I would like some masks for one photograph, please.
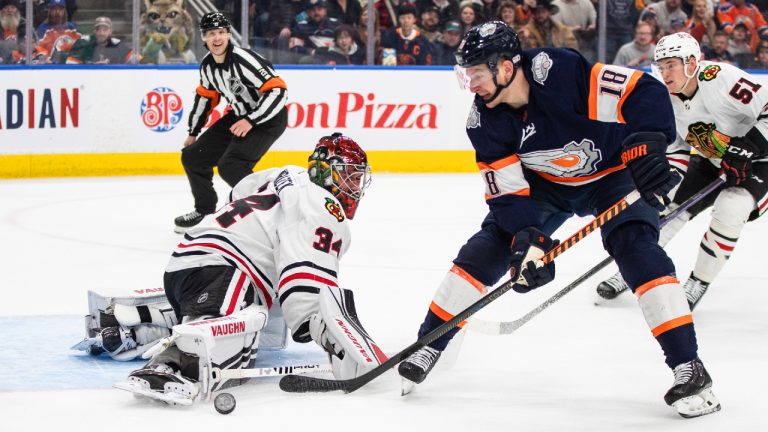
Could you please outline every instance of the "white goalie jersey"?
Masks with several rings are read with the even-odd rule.
[[[698,80],[698,90],[690,99],[676,94],[671,97],[676,120],[677,142],[668,148],[668,155],[671,165],[686,172],[691,147],[718,167],[725,148],[732,137],[742,137],[755,126],[763,136],[768,137],[768,88],[745,72],[730,64],[702,61],[699,71],[694,79]]]
[[[279,298],[287,325],[294,331],[313,314],[318,311],[318,295],[320,288],[326,285],[336,287],[339,260],[351,244],[347,220],[341,206],[333,195],[311,182],[305,169],[293,165],[257,172],[246,177],[232,189],[227,203],[215,213],[205,217],[201,223],[187,231],[173,253],[166,271],[171,272],[189,268],[212,265],[228,265],[236,267],[248,276],[262,304],[271,307],[275,298]]]

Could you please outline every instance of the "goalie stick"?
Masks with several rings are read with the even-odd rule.
[[[349,393],[358,389],[396,365],[418,350],[439,338],[474,314],[512,289],[517,279],[510,279],[484,296],[448,321],[440,325],[400,352],[395,354],[382,364],[355,378],[344,380],[331,380],[303,375],[288,375],[280,379],[279,387],[284,391],[296,393],[315,392],[325,392],[339,390]],[[634,190],[568,238],[547,252],[542,259],[545,264],[550,262],[588,235],[596,230],[641,198],[640,193]]]
[[[290,374],[304,374],[326,372],[332,372],[332,368],[331,364],[308,364],[306,365],[281,366],[257,368],[237,369],[220,369],[216,368],[212,370],[212,376],[215,382],[224,380],[248,378],[254,378],[284,376]]]
[[[477,319],[470,320],[465,327],[469,330],[480,333],[491,335],[502,335],[511,334],[534,317],[543,311],[598,272],[613,262],[613,258],[609,256],[588,270],[582,275],[535,308],[520,318],[515,320],[506,322],[488,321]],[[719,177],[694,195],[681,204],[662,219],[659,224],[660,228],[675,219],[681,214],[724,183],[724,177]]]

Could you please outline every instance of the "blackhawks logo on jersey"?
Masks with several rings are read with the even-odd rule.
[[[334,200],[330,198],[325,198],[326,201],[325,206],[329,213],[333,216],[341,223],[344,219],[344,214],[342,210],[340,205]]]
[[[685,141],[699,152],[703,156],[707,158],[721,158],[731,138],[716,130],[716,126],[710,123],[696,122],[688,127],[688,131]]]
[[[717,74],[721,71],[721,67],[717,65],[709,65],[702,70],[699,75],[699,81],[710,81],[716,78]]]

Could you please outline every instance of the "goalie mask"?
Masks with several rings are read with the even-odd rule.
[[[353,218],[360,200],[371,181],[371,169],[367,162],[366,154],[353,139],[335,132],[333,135],[322,137],[316,146],[314,151],[308,160],[308,172],[312,182],[325,189],[335,196],[339,201],[346,215],[349,219]]]

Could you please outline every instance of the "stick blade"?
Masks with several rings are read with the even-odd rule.
[[[323,392],[327,392],[339,390],[349,392],[345,381],[341,381],[325,379],[303,375],[288,375],[281,378],[279,382],[279,388],[285,392],[294,393]]]

